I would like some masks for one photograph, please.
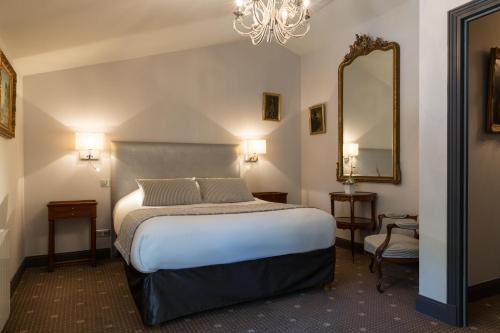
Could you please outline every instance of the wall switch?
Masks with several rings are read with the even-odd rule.
[[[109,238],[111,234],[111,233],[110,229],[103,229],[99,230],[96,230],[96,237],[99,238]]]
[[[101,181],[100,179],[100,183],[101,187],[111,187],[111,183],[110,179],[102,179]]]

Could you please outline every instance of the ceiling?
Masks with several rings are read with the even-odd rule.
[[[230,42],[243,39],[232,28],[234,0],[33,0],[0,0],[0,37],[8,48],[8,53],[18,71],[26,75],[81,66],[140,57]],[[321,47],[326,43],[331,43],[334,34],[328,33],[334,27],[352,27],[373,17],[381,14],[409,0],[312,0],[312,11],[311,32],[304,38],[290,41],[287,46],[291,51],[301,55]]]
[[[231,13],[233,9],[233,0],[41,0],[2,0],[0,6],[0,30],[2,37],[11,50],[11,57],[19,58],[94,42],[176,26],[188,24],[197,21],[217,18]]]

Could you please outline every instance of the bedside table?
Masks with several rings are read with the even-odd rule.
[[[347,194],[343,192],[330,192],[331,206],[331,214],[335,217],[337,224],[337,228],[342,229],[349,229],[351,238],[351,248],[353,263],[355,254],[354,241],[354,234],[355,230],[375,230],[376,226],[376,204],[377,194],[370,192],[356,192],[352,194]],[[371,216],[368,218],[355,216],[355,210],[354,208],[355,202],[363,202],[370,203],[371,211]],[[335,201],[340,202],[348,202],[350,207],[350,216],[346,217],[339,217],[335,216]]]
[[[66,264],[80,262],[90,262],[92,266],[96,265],[96,215],[97,202],[94,200],[82,200],[78,201],[52,201],[47,204],[48,210],[49,231],[48,250],[48,268],[49,272],[55,271],[54,270],[55,265]],[[59,262],[56,263],[55,258],[55,223],[56,219],[70,219],[73,218],[88,218],[90,222],[90,259],[83,259]]]
[[[262,200],[279,203],[287,203],[287,195],[289,194],[282,192],[256,192],[252,193],[252,195],[257,198]]]

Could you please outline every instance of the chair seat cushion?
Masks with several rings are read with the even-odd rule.
[[[382,255],[382,257],[387,258],[419,258],[419,243],[418,239],[405,235],[401,234],[392,234],[391,237],[390,242],[388,246]],[[377,248],[384,242],[386,238],[386,234],[379,234],[375,235],[367,236],[364,241],[364,250],[369,253],[375,254]]]

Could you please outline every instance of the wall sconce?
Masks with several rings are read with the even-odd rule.
[[[266,154],[267,149],[266,148],[266,140],[245,140],[242,144],[242,148],[245,162],[250,163],[254,163],[258,161],[258,155],[261,154]]]
[[[355,143],[344,143],[343,145],[343,149],[344,163],[349,163],[350,167],[350,172],[349,176],[352,177],[354,173],[354,169],[356,168],[355,161],[357,157],[359,154],[359,144]]]
[[[75,147],[79,152],[79,156],[81,160],[88,160],[90,161],[95,160],[99,160],[100,156],[100,151],[104,150],[104,134],[100,133],[76,133],[75,142]]]
[[[357,157],[359,154],[359,144],[355,143],[344,143],[343,146],[343,154],[344,158],[355,157]]]

